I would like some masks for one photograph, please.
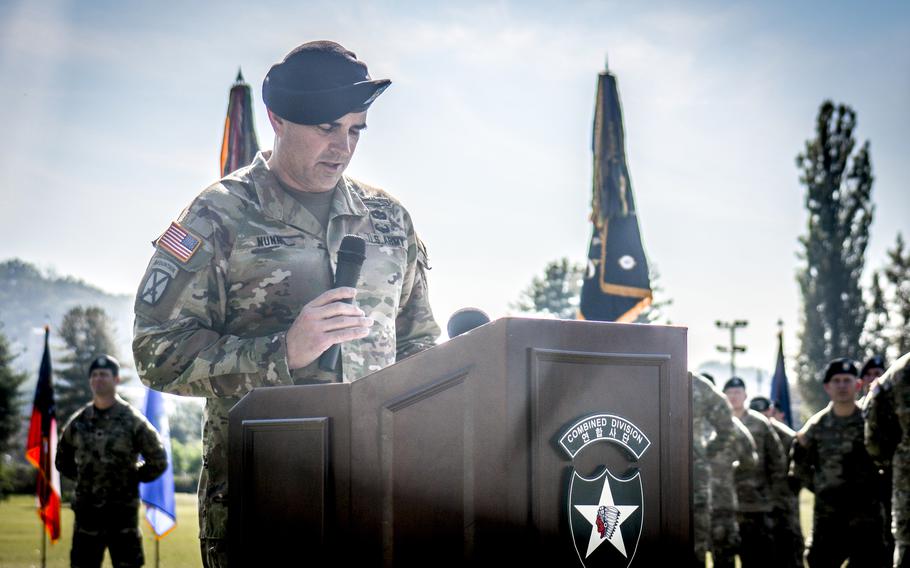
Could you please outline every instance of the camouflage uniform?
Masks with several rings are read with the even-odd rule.
[[[809,540],[806,558],[810,567],[839,567],[849,557],[851,567],[864,566],[881,566],[884,559],[883,513],[876,485],[877,471],[864,446],[864,421],[858,407],[850,416],[842,417],[834,415],[833,405],[829,404],[826,408],[814,415],[799,432],[800,441],[794,445],[791,460],[791,474],[797,478],[803,486],[815,493],[815,499],[812,534]]]
[[[696,374],[689,373],[692,390],[693,424],[693,483],[694,489],[693,504],[694,508],[695,562],[703,566],[710,537],[711,523],[711,472],[709,460],[725,448],[733,435],[732,411],[724,396],[716,391],[709,381]]]
[[[133,350],[137,368],[143,382],[156,389],[176,394],[206,397],[203,467],[199,484],[200,534],[204,551],[217,550],[209,566],[221,564],[227,521],[227,413],[241,397],[256,387],[334,382],[340,377],[319,370],[317,362],[291,371],[286,360],[286,333],[304,305],[332,286],[336,250],[345,234],[358,234],[366,240],[367,248],[355,302],[375,323],[367,337],[341,344],[341,380],[353,381],[433,345],[439,332],[430,310],[425,275],[427,257],[406,210],[387,193],[343,176],[336,187],[327,229],[323,227],[301,203],[283,189],[266,163],[271,152],[261,152],[250,166],[240,169],[202,192],[178,219],[179,227],[201,243],[186,261],[172,254],[159,241],[137,295]]]
[[[742,566],[772,566],[771,552],[773,545],[773,514],[775,509],[783,509],[786,501],[787,484],[787,474],[784,451],[768,419],[754,410],[747,409],[740,419],[749,430],[755,442],[758,458],[755,468],[738,467],[735,472],[735,480],[739,505],[738,520],[741,538],[740,557]]]
[[[711,549],[714,568],[732,568],[735,564],[735,556],[741,543],[737,519],[738,503],[734,480],[734,470],[741,467],[747,470],[754,470],[758,460],[754,439],[749,431],[735,416],[733,420],[735,427],[732,442],[726,449],[711,459],[711,495],[712,499],[711,532]]]
[[[799,484],[791,478],[788,482],[789,491],[784,496],[785,500],[783,508],[778,507],[774,512],[774,536],[775,546],[774,550],[775,566],[781,567],[790,566],[803,568],[804,540],[801,529],[799,514]],[[779,440],[784,451],[785,461],[785,471],[789,471],[790,451],[796,437],[796,432],[783,423],[773,418],[769,420]]]
[[[155,429],[144,416],[118,396],[113,406],[105,410],[98,410],[90,403],[74,414],[64,427],[57,450],[56,465],[61,474],[76,481],[75,496],[72,506],[75,516],[71,563],[72,567],[100,566],[105,548],[109,548],[113,565],[117,567],[142,566],[144,560],[138,522],[139,496],[138,483],[152,481],[163,473],[167,466],[167,458],[162,442]],[[138,463],[140,453],[145,463]]]
[[[893,517],[891,528],[895,541],[894,566],[903,568],[910,565],[910,353],[901,358],[881,377],[874,383],[865,405],[865,442],[868,453],[876,460],[892,460],[893,488],[891,500]]]

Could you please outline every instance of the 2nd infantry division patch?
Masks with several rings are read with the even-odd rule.
[[[616,477],[604,466],[594,478],[583,477],[573,468],[569,485],[567,515],[573,543],[583,568],[628,568],[633,562],[643,528],[644,496],[641,473],[637,467],[631,470],[631,475],[624,478]],[[595,443],[604,442],[618,445],[635,463],[640,460],[651,444],[646,434],[624,417],[603,413],[584,417],[565,427],[558,443],[569,457],[573,458],[585,448]]]

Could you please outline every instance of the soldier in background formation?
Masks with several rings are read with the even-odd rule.
[[[723,390],[732,407],[734,415],[748,428],[755,442],[758,458],[755,468],[738,467],[734,473],[739,504],[738,520],[741,544],[739,553],[742,567],[747,568],[753,566],[772,566],[774,560],[771,553],[774,548],[774,519],[783,516],[787,508],[787,478],[784,451],[768,419],[759,413],[744,407],[747,395],[744,381],[736,376],[725,382]]]
[[[855,400],[860,384],[857,366],[850,359],[836,359],[829,364],[823,378],[824,388],[831,401],[827,407],[810,418],[797,435],[791,458],[791,474],[805,487],[815,494],[812,534],[809,541],[806,558],[810,567],[839,567],[849,558],[851,568],[863,566],[878,567],[886,564],[883,511],[879,496],[877,470],[864,446],[864,420]]]
[[[89,379],[94,400],[73,415],[64,427],[58,447],[55,465],[61,474],[76,481],[75,496],[72,506],[75,516],[70,566],[82,568],[101,566],[105,548],[109,550],[114,567],[138,567],[144,564],[141,535],[138,528],[139,482],[149,482],[161,475],[167,467],[167,456],[161,440],[155,429],[140,412],[116,395],[116,388],[120,381],[118,362],[111,356],[100,356],[90,364]],[[138,462],[140,453],[144,462]]]
[[[895,543],[893,559],[895,567],[910,567],[910,352],[902,357],[880,378],[873,382],[864,406],[865,426],[865,446],[872,459],[882,462],[891,461],[893,480],[891,501],[893,516],[891,528]]]
[[[695,551],[695,561],[697,566],[704,566],[710,539],[712,504],[710,459],[724,450],[733,435],[734,427],[730,408],[726,401],[705,378],[690,372],[689,379],[692,386],[693,430],[693,492]]]
[[[788,490],[785,495],[786,508],[777,510],[774,520],[774,537],[775,546],[774,551],[775,561],[774,565],[782,567],[786,566],[803,567],[804,542],[799,517],[799,501],[798,496],[800,488],[798,482],[790,478],[788,482]],[[782,422],[783,413],[768,397],[758,396],[752,398],[749,405],[750,409],[760,413],[768,419],[781,444],[785,458],[785,471],[789,471],[790,460],[789,453],[796,436],[796,432]]]
[[[714,568],[734,568],[735,558],[741,543],[737,514],[739,508],[735,482],[735,470],[741,467],[747,470],[755,469],[758,459],[754,439],[749,431],[738,418],[733,417],[734,435],[729,445],[711,460],[712,502],[711,535],[711,550]]]
[[[884,357],[876,355],[867,360],[864,364],[860,372],[860,377],[862,381],[861,396],[859,406],[863,406],[863,399],[867,396],[870,391],[871,385],[875,380],[883,375],[887,368]]]
[[[892,514],[891,498],[893,481],[892,476],[892,466],[889,458],[880,456],[874,460],[878,468],[879,478],[878,488],[880,492],[879,496],[884,508],[885,538],[887,547],[886,552],[889,557],[893,555],[895,546],[894,539],[891,532]],[[869,394],[873,382],[884,374],[887,367],[883,356],[875,355],[867,360],[860,371],[860,377],[862,381],[861,394],[857,404],[862,409]]]

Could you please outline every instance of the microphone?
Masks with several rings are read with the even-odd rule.
[[[336,268],[333,288],[344,287],[356,287],[365,257],[365,240],[358,236],[349,234],[343,238],[337,256]],[[340,353],[340,344],[334,344],[319,356],[319,369],[325,371],[335,371]],[[352,303],[351,299],[345,299],[344,303]]]
[[[468,307],[456,311],[450,318],[447,324],[447,332],[450,339],[458,336],[490,322],[489,316],[484,312],[477,308]]]

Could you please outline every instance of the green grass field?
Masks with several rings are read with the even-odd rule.
[[[0,503],[0,568],[27,568],[40,566],[40,522],[35,511],[35,497],[16,495]],[[198,537],[197,504],[195,495],[177,493],[176,498],[178,523],[176,528],[160,542],[160,567],[165,568],[201,568]],[[69,554],[72,536],[73,513],[65,504],[62,513],[62,532],[60,540],[56,544],[47,546],[47,566],[57,568],[69,567]],[[155,567],[155,544],[152,533],[143,516],[140,525],[143,535],[146,566]],[[110,559],[106,556],[103,566],[111,567]],[[141,510],[144,516],[144,505]]]
[[[33,496],[14,496],[0,503],[0,568],[23,568],[38,567],[40,563],[39,521],[35,511]],[[195,494],[177,494],[178,527],[160,542],[160,567],[165,568],[201,568],[198,539],[197,504]],[[48,545],[48,567],[63,568],[69,566],[69,552],[72,534],[73,513],[66,505],[63,511],[63,528],[61,538],[55,545]],[[810,534],[812,518],[813,494],[804,490],[800,496],[800,514],[804,538]],[[154,540],[144,518],[140,524],[143,532],[146,566],[154,567]],[[111,567],[110,560],[106,556],[104,566]]]

